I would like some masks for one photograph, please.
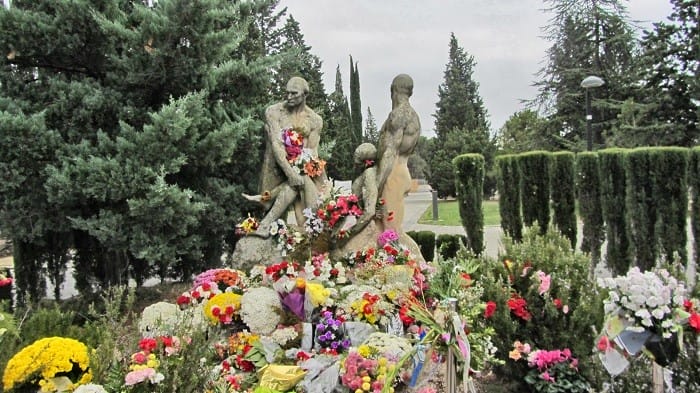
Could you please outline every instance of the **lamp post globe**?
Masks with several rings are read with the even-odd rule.
[[[603,79],[597,76],[590,75],[592,76],[588,76],[582,80],[580,86],[585,89],[586,117],[587,141],[587,151],[593,151],[592,140],[592,129],[591,120],[592,122],[591,106],[589,88],[596,88],[601,86],[605,83]]]

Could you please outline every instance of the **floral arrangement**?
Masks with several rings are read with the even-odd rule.
[[[158,302],[144,308],[141,314],[138,324],[139,331],[142,336],[154,337],[171,333],[173,328],[178,325],[180,318],[179,314],[180,310],[178,305],[166,302]]]
[[[263,282],[271,282],[273,283],[281,279],[282,277],[293,278],[299,277],[302,270],[302,265],[294,261],[290,262],[285,260],[279,263],[270,265],[265,268],[264,273]]]
[[[303,173],[312,178],[323,174],[326,162],[313,156],[309,150],[304,148],[304,139],[303,135],[292,128],[287,128],[282,130],[282,139],[285,149],[287,161],[300,173]]]
[[[234,293],[219,293],[211,298],[204,304],[203,309],[205,316],[209,319],[210,323],[216,325],[216,324],[231,325],[241,309],[241,295]]]
[[[236,225],[235,233],[238,235],[247,235],[256,231],[259,227],[259,222],[255,218],[248,215],[242,222]]]
[[[296,245],[300,244],[304,240],[302,234],[296,231],[290,231],[283,219],[277,219],[271,223],[269,233],[277,242],[277,248],[280,252],[282,256],[286,256],[290,252],[294,251]]]
[[[240,315],[241,319],[252,333],[261,334],[268,334],[274,331],[282,318],[282,306],[278,294],[274,289],[266,287],[256,287],[248,290],[241,296],[241,304]]]
[[[357,393],[364,392],[381,393],[390,373],[394,372],[396,365],[377,351],[366,345],[361,345],[355,350],[349,352],[346,358],[342,361],[341,382],[352,391]],[[393,392],[393,386],[388,391]]]
[[[211,282],[204,282],[204,283],[197,285],[192,289],[183,293],[177,298],[176,303],[182,308],[186,308],[187,306],[198,305],[210,299],[221,292],[218,287],[218,286]]]
[[[326,310],[321,313],[320,320],[316,323],[315,328],[316,341],[325,351],[323,352],[330,352],[333,354],[338,354],[348,349],[350,345],[350,340],[345,337],[345,333],[343,329],[343,319],[334,317],[333,312]]]
[[[92,375],[89,369],[89,351],[86,345],[74,339],[59,337],[50,337],[38,340],[18,352],[10,359],[5,368],[3,376],[3,390],[8,391],[25,387],[32,387],[33,391],[38,390],[42,392],[53,392],[71,390],[80,385],[85,384],[91,381]]]
[[[328,253],[321,253],[312,256],[311,260],[306,261],[304,268],[305,276],[321,282],[329,286],[343,285],[348,283],[349,281],[346,275],[346,268],[340,261],[333,263],[330,258]]]
[[[590,386],[586,380],[580,374],[578,368],[578,359],[573,357],[569,348],[549,350],[533,350],[529,344],[516,341],[513,349],[509,354],[510,359],[517,361],[525,358],[530,369],[525,378],[526,383],[536,392],[564,392],[568,393],[585,392],[590,392]]]
[[[318,234],[324,231],[331,232],[338,228],[338,236],[343,237],[346,233],[345,223],[343,219],[350,217],[356,218],[361,216],[363,212],[360,206],[359,198],[354,194],[345,195],[340,193],[340,190],[331,190],[330,195],[324,199],[320,205],[316,210],[314,218],[307,217],[307,224],[304,225],[311,234]],[[343,228],[338,224],[343,223]]]
[[[641,272],[638,267],[633,267],[623,276],[604,278],[598,279],[598,285],[608,290],[608,296],[604,303],[605,314],[618,314],[631,325],[626,330],[640,333],[648,329],[660,335],[664,338],[671,338],[672,332],[680,329],[680,325],[688,316],[677,312],[683,309],[686,291],[682,283],[677,280],[665,269]]]

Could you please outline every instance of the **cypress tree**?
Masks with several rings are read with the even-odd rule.
[[[551,190],[551,195],[553,215],[553,223],[565,237],[569,239],[573,248],[576,248],[577,223],[575,201],[575,172],[574,168],[575,156],[572,152],[557,152],[552,154],[552,162],[551,177],[552,181]]]
[[[642,270],[649,270],[655,267],[658,251],[655,227],[657,218],[657,202],[654,196],[654,181],[650,176],[653,172],[650,148],[637,148],[627,152],[625,156],[626,188],[627,227],[630,238],[635,265]]]
[[[353,135],[353,142],[354,146],[358,146],[363,141],[363,132],[362,111],[360,91],[359,71],[357,62],[353,62],[352,56],[350,56],[350,104],[351,120]]]
[[[343,93],[342,78],[339,65],[336,67],[335,91],[329,97],[329,116],[326,122],[326,129],[322,135],[322,141],[329,143],[333,143],[333,147],[328,167],[328,173],[331,178],[339,180],[353,179],[354,175],[353,153],[355,148],[350,110],[346,96]]]
[[[523,217],[523,221],[526,226],[532,226],[536,221],[540,229],[540,233],[543,234],[547,232],[550,219],[550,167],[551,153],[542,151],[534,151],[519,155],[519,166],[521,170],[521,196]]]
[[[629,270],[630,264],[629,249],[630,245],[626,225],[627,214],[626,205],[626,179],[624,165],[625,149],[606,149],[597,151],[600,169],[601,204],[603,217],[605,223],[607,244],[606,253],[606,264],[614,275],[624,275]]]
[[[578,197],[579,209],[580,217],[583,223],[583,234],[581,248],[585,253],[590,253],[593,267],[600,261],[601,248],[604,238],[604,226],[601,209],[600,172],[598,158],[597,154],[592,152],[583,152],[576,155],[576,186]]]
[[[653,181],[653,196],[655,200],[657,216],[654,233],[658,234],[659,248],[659,255],[669,262],[674,260],[674,253],[678,256],[682,264],[687,265],[687,236],[688,196],[687,177],[689,153],[688,149],[679,147],[661,147],[649,150],[652,172],[650,176]]]
[[[379,139],[379,133],[376,121],[371,111],[370,107],[367,107],[367,117],[365,123],[363,142],[371,143],[377,146]]]
[[[483,228],[484,222],[482,206],[483,194],[483,185],[485,172],[484,165],[484,157],[479,154],[464,154],[454,158],[453,163],[455,174],[457,194],[460,215],[462,223],[467,235],[467,245],[475,255],[480,255],[484,248],[483,239]]]
[[[519,160],[517,155],[503,155],[497,157],[498,177],[499,209],[501,220],[501,226],[505,234],[513,239],[514,241],[519,242],[522,238],[521,193],[521,176],[518,164]]]
[[[692,204],[690,222],[691,220],[691,228],[694,241],[693,244],[694,259],[697,266],[698,261],[698,252],[700,252],[700,147],[693,147],[690,152],[690,161],[688,173],[688,185],[690,189],[690,196]]]

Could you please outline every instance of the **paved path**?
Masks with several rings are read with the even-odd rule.
[[[462,226],[451,226],[439,225],[417,224],[420,217],[426,210],[432,206],[432,194],[429,186],[423,185],[418,187],[418,191],[409,193],[405,200],[405,211],[403,227],[407,231],[415,231],[428,230],[440,234],[467,234]],[[493,257],[497,257],[501,242],[502,231],[500,226],[486,226],[484,229],[484,242],[486,255]]]

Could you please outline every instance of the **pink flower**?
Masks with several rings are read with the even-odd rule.
[[[607,350],[612,348],[612,345],[607,336],[601,336],[597,344],[597,348],[602,352],[606,352]]]
[[[547,275],[542,271],[537,271],[536,273],[540,283],[538,291],[540,295],[542,295],[549,290],[551,283],[551,275]]]
[[[145,368],[129,372],[125,377],[125,385],[130,386],[149,380],[156,377],[156,371],[152,368]]]
[[[552,376],[548,375],[550,374],[546,371],[539,376],[544,380],[548,382],[555,382],[555,380]]]

